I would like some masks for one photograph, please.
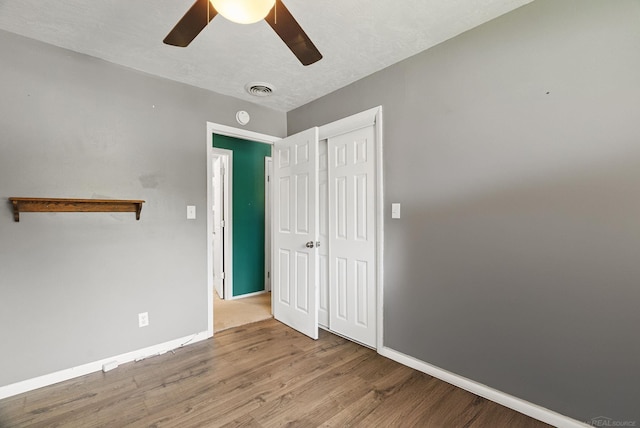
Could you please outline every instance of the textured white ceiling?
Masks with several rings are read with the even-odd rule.
[[[148,73],[246,100],[283,111],[293,109],[532,1],[522,0],[282,0],[325,57],[309,67],[303,67],[264,20],[253,25],[237,25],[218,15],[186,49],[163,45],[162,40],[195,0],[59,0],[48,2],[40,0],[0,0],[0,28],[12,32]],[[244,89],[245,84],[252,81],[269,82],[277,89],[270,97],[260,98],[247,94]]]

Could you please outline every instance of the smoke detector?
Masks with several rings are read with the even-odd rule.
[[[261,82],[252,82],[245,85],[245,90],[251,95],[259,97],[264,97],[269,96],[275,91],[275,87],[269,83]]]

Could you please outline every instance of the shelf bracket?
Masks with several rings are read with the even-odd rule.
[[[18,201],[12,200],[10,199],[12,204],[13,210],[14,221],[17,222],[19,222],[19,215],[20,211],[19,210]]]

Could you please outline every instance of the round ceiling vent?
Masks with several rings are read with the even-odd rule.
[[[275,90],[274,86],[270,84],[262,82],[254,82],[248,83],[245,87],[246,91],[251,95],[261,97],[265,97],[271,95]]]

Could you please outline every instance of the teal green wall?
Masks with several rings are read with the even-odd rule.
[[[265,242],[265,201],[264,158],[271,156],[271,145],[214,134],[212,146],[233,151],[232,167],[233,179],[232,201],[233,209],[232,219],[233,223],[233,296],[237,296],[264,290]]]

